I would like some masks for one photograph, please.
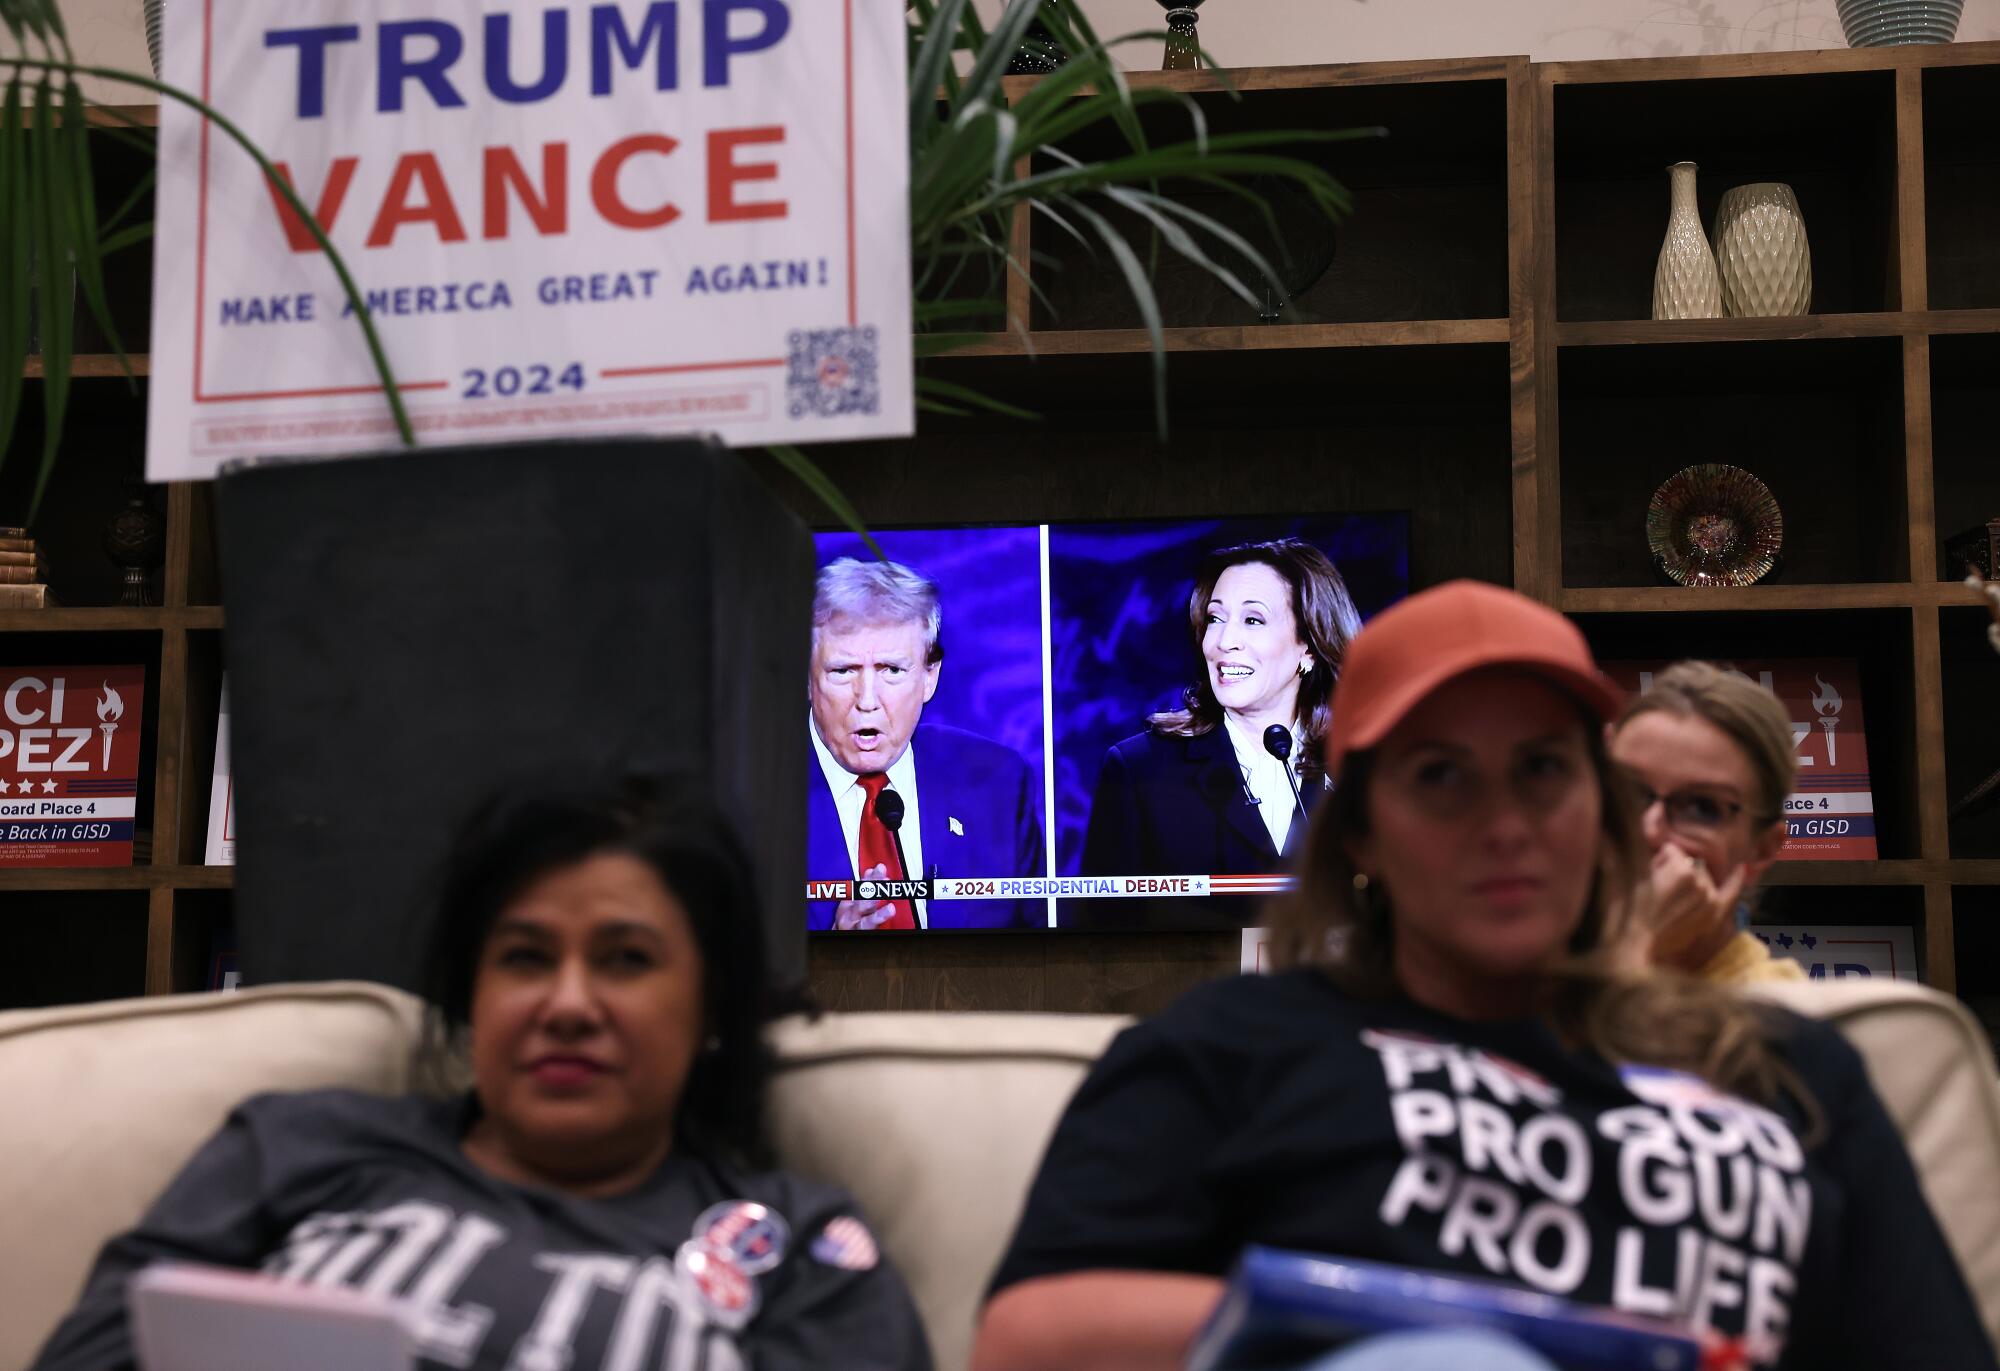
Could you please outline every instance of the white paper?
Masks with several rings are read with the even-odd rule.
[[[211,790],[205,860],[208,865],[233,865],[235,861],[235,821],[230,743],[229,704],[225,680],[220,702]]]
[[[1270,970],[1268,949],[1269,939],[1269,930],[1261,927],[1247,927],[1242,930],[1240,964],[1242,974],[1265,974]]]
[[[387,1299],[347,1289],[313,1287],[245,1272],[165,1263],[145,1269],[132,1279],[127,1295],[139,1364],[144,1371],[287,1371],[410,1371],[414,1364],[413,1315]]]
[[[282,6],[171,4],[166,8],[165,79],[208,98],[274,160],[324,223],[364,293],[423,445],[614,434],[713,432],[732,446],[906,435],[913,430],[904,6],[894,0],[718,0],[714,3],[388,0],[289,0]],[[398,445],[388,405],[329,261],[299,226],[289,236],[272,190],[250,156],[185,105],[162,103],[147,468],[150,480],[205,479],[231,457],[380,450]],[[545,43],[545,16],[565,41]]]

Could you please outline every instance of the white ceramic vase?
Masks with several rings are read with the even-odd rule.
[[[165,0],[143,0],[142,8],[151,69],[156,80],[161,76],[161,38],[164,19],[163,14]]]
[[[1810,312],[1812,289],[1810,250],[1803,221],[1792,189],[1783,183],[1754,183],[1729,189],[1721,198],[1716,213],[1713,238],[1724,310],[1729,317],[1760,317],[1798,315]]]
[[[1700,221],[1696,197],[1696,163],[1682,162],[1670,166],[1670,213],[1666,236],[1656,264],[1652,311],[1654,319],[1723,318],[1720,283],[1716,261]]]

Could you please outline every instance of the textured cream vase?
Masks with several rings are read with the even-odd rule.
[[[1726,191],[1718,204],[1714,225],[1714,247],[1720,276],[1723,307],[1730,318],[1802,315],[1810,311],[1812,292],[1810,250],[1798,204],[1790,186],[1780,183],[1752,183]]]
[[[1720,283],[1716,261],[1702,228],[1696,201],[1696,163],[1682,162],[1670,166],[1670,215],[1666,234],[1656,267],[1652,311],[1654,319],[1723,318]]]

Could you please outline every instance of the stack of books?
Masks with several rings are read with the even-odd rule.
[[[49,607],[57,603],[49,592],[47,563],[36,542],[24,528],[0,526],[0,609],[37,608]]]

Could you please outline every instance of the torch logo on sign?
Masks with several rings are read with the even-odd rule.
[[[95,707],[103,740],[102,757],[102,770],[109,772],[113,736],[124,711],[124,704],[118,692],[109,687],[107,680],[103,685],[103,694]]]
[[[1837,754],[1836,731],[1843,700],[1837,689],[1815,673],[1814,678],[1817,687],[1812,698],[1812,703],[1826,738],[1828,767],[1837,766]]]

